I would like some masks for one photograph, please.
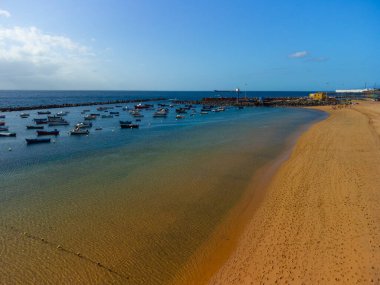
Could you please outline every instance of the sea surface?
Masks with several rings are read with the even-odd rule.
[[[326,115],[317,111],[293,108],[229,108],[222,112],[211,112],[205,116],[200,114],[201,106],[194,106],[196,115],[185,114],[185,119],[176,119],[175,107],[171,108],[167,119],[156,119],[152,117],[154,110],[144,110],[139,129],[120,129],[118,120],[133,120],[130,114],[115,105],[111,105],[121,116],[107,119],[96,118],[88,136],[72,137],[68,133],[76,122],[83,120],[82,109],[90,109],[92,113],[106,113],[96,110],[96,106],[55,109],[51,112],[70,111],[65,118],[71,123],[69,127],[56,127],[61,132],[50,144],[26,145],[25,140],[36,136],[34,130],[26,130],[25,126],[32,123],[32,118],[45,117],[32,110],[28,119],[19,118],[20,112],[4,113],[6,125],[18,135],[14,138],[0,137],[0,284],[169,284],[197,250],[204,243],[244,194],[255,172],[278,157],[289,145],[289,139],[313,122],[323,119]],[[125,92],[72,92],[68,91],[40,92],[2,91],[0,95],[1,106],[17,106],[111,100],[125,97]],[[184,92],[138,92],[138,98],[156,98],[160,97],[197,99],[211,93],[203,94]],[[157,107],[159,103],[171,104],[167,101],[152,102]],[[102,131],[95,131],[94,127],[102,127]],[[129,96],[135,96],[133,92],[127,92]]]
[[[53,104],[77,103],[92,102],[103,102],[115,100],[123,100],[145,98],[159,98],[185,100],[197,100],[206,97],[233,97],[237,96],[236,92],[192,91],[43,91],[36,91],[0,90],[0,108],[4,107],[33,106]],[[310,92],[308,91],[289,91],[285,92],[273,91],[241,91],[238,95],[244,97],[244,96],[261,98],[276,97],[295,97],[308,96]]]

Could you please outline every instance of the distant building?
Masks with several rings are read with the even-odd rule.
[[[325,92],[316,92],[318,93],[313,93],[309,94],[309,98],[313,100],[319,100],[319,101],[323,100],[327,100],[328,96],[327,98],[327,93]]]
[[[337,93],[362,93],[372,91],[375,89],[364,88],[366,89],[355,89],[339,90],[334,91]]]

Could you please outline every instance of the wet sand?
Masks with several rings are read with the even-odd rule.
[[[239,240],[236,248],[221,268],[210,280],[208,284],[322,284],[339,282],[343,284],[362,283],[380,283],[380,155],[380,102],[361,102],[352,108],[333,110],[329,107],[321,108],[331,114],[327,119],[316,124],[300,137],[289,159],[280,167],[268,187],[265,195]]]
[[[24,153],[14,148],[13,154],[0,169],[0,284],[166,284],[170,282],[185,265],[195,252],[203,251],[202,243],[206,243],[218,225],[224,226],[225,216],[239,202],[246,191],[256,170],[282,153],[287,139],[304,125],[323,118],[322,113],[303,110],[257,108],[216,114],[220,118],[213,121],[175,128],[164,127],[144,129],[131,133],[111,132],[78,139],[78,145],[86,150],[79,155],[74,153],[76,144],[62,139],[55,144],[40,150],[47,152],[43,160],[35,152],[39,148],[26,148]],[[109,139],[128,141],[126,145],[94,150],[89,142],[108,143]],[[17,163],[24,164],[29,156],[42,160],[21,168]],[[62,157],[56,147],[67,151],[67,157]],[[228,257],[229,249],[221,261],[212,263],[219,265]],[[203,268],[202,258],[195,266]]]

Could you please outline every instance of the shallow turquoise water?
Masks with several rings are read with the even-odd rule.
[[[122,130],[117,127],[117,121],[129,118],[128,113],[122,112],[120,118],[108,119],[99,119],[94,123],[104,128],[99,132],[92,131],[89,137],[73,138],[64,133],[56,139],[56,144],[26,146],[23,140],[31,134],[23,128],[26,122],[18,117],[17,113],[7,114],[7,120],[18,133],[18,137],[0,140],[1,157],[0,174],[1,183],[0,198],[0,230],[2,234],[0,274],[6,281],[19,280],[24,284],[31,280],[42,282],[109,283],[160,284],[170,281],[191,255],[208,237],[226,214],[238,201],[256,170],[279,155],[284,149],[289,138],[307,124],[325,117],[320,112],[301,109],[249,108],[239,110],[231,108],[225,112],[198,115],[177,121],[172,110],[168,119],[152,119],[152,111],[146,111],[139,130]],[[69,121],[73,122],[79,119],[82,108],[70,108]],[[66,251],[57,251],[57,245],[62,246]],[[96,261],[105,264],[105,268],[97,266]]]

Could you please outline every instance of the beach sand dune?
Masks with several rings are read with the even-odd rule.
[[[332,110],[330,106],[324,109],[331,114],[327,119],[314,125],[300,137],[290,157],[277,172],[269,186],[265,197],[249,223],[234,252],[208,283],[213,284],[314,284],[339,283],[343,284],[362,283],[380,284],[380,104],[376,102],[362,102],[351,108]]]

